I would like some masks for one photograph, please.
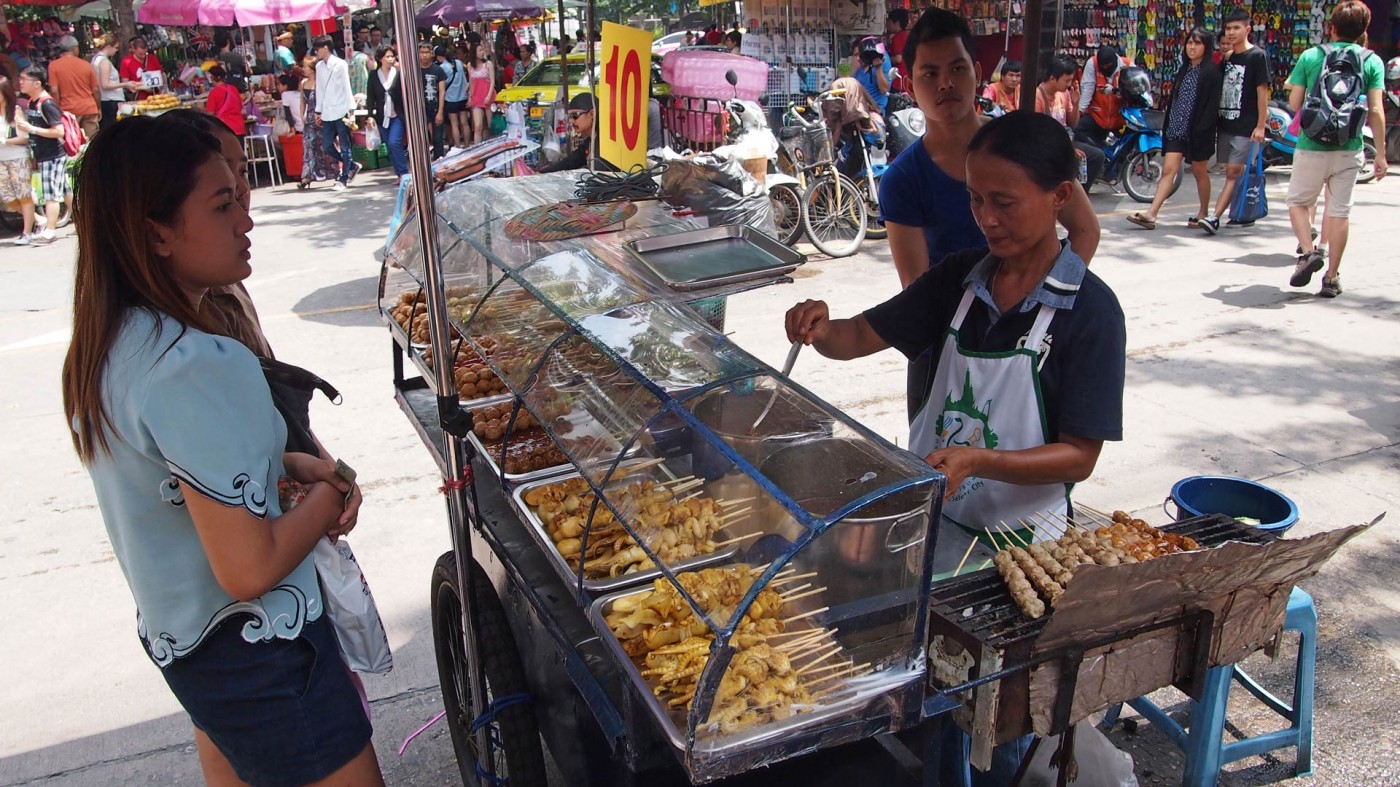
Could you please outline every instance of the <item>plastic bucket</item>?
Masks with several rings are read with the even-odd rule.
[[[1222,476],[1193,476],[1178,481],[1172,488],[1169,501],[1176,505],[1176,520],[1208,514],[1222,514],[1236,518],[1248,518],[1258,520],[1258,527],[1280,536],[1297,523],[1300,514],[1296,504],[1286,496],[1266,486],[1246,479]]]

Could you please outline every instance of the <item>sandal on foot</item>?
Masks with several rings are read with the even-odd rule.
[[[1156,222],[1140,213],[1135,213],[1127,217],[1128,221],[1149,230],[1155,230],[1156,226]]]
[[[1189,218],[1186,223],[1188,228],[1197,228],[1204,219],[1201,217],[1194,216]]]

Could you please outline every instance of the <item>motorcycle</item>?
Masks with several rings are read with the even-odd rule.
[[[1270,104],[1266,121],[1266,142],[1264,148],[1264,162],[1265,168],[1272,166],[1292,166],[1299,136],[1293,127],[1294,119],[1291,109],[1287,104],[1280,101],[1275,101]],[[1363,142],[1364,162],[1356,183],[1368,183],[1375,179],[1375,163],[1376,151],[1373,135],[1369,125],[1363,127]]]
[[[1400,57],[1394,57],[1386,64],[1385,79],[1384,108],[1386,135],[1387,160],[1393,163],[1400,163]]]
[[[800,221],[801,207],[801,188],[799,179],[774,169],[774,157],[769,157],[770,165],[764,180],[769,196],[775,227],[779,241],[790,247],[802,232]],[[747,135],[762,135],[765,149],[777,151],[781,146],[769,126],[765,111],[758,103],[735,97],[724,103],[727,118],[726,141],[729,145],[736,145]],[[731,85],[737,85],[737,74],[732,69],[724,75]]]
[[[1128,195],[1138,202],[1151,203],[1155,197],[1158,185],[1162,178],[1165,158],[1163,149],[1165,112],[1143,107],[1123,107],[1122,112],[1125,124],[1119,131],[1110,133],[1103,151],[1106,157],[1104,175],[1110,182],[1121,183]],[[1179,169],[1171,188],[1171,195],[1175,194],[1182,182],[1182,174]]]

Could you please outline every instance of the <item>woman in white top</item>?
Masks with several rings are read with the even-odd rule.
[[[31,244],[35,217],[31,177],[29,142],[28,134],[19,127],[17,121],[24,112],[18,108],[15,86],[4,75],[0,75],[0,207],[9,208],[17,204],[23,218],[22,235],[13,242],[17,245],[27,245]]]
[[[367,103],[372,122],[381,129],[381,138],[388,148],[391,162],[396,176],[402,177],[408,173],[405,122],[399,113],[403,105],[403,90],[397,65],[397,53],[393,46],[385,46],[379,50],[376,57],[380,66],[369,79]]]
[[[96,74],[101,94],[101,116],[99,129],[105,129],[117,120],[118,103],[125,100],[124,88],[134,90],[141,88],[139,83],[121,80],[118,69],[113,63],[111,59],[119,50],[116,34],[111,33],[98,37],[94,43],[97,49],[91,61]]]

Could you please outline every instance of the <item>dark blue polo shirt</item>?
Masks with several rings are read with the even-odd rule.
[[[949,255],[968,249],[983,248],[988,244],[972,213],[970,195],[965,183],[950,176],[937,166],[920,142],[902,151],[881,178],[879,188],[880,220],[923,229],[931,268]]]
[[[882,339],[912,360],[931,347],[940,348],[966,288],[977,295],[961,328],[960,339],[965,350],[988,352],[1010,351],[1023,344],[1033,325],[1041,302],[1058,309],[1044,339],[1050,350],[1041,357],[1040,379],[1052,443],[1062,432],[1088,439],[1121,441],[1126,339],[1125,320],[1115,294],[1062,242],[1062,251],[1044,282],[1008,313],[999,314],[987,287],[999,261],[984,248],[969,250],[945,258],[895,297],[863,313],[870,325]]]

